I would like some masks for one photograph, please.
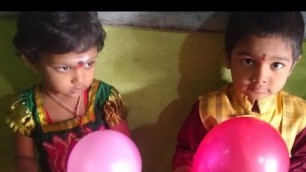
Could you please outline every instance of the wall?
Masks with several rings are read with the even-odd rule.
[[[98,77],[116,86],[123,94],[123,96],[130,109],[129,123],[132,129],[132,134],[142,153],[144,172],[170,171],[171,159],[174,151],[176,135],[180,126],[182,121],[186,116],[197,96],[222,84],[224,81],[221,75],[222,69],[222,53],[220,50],[222,46],[223,35],[219,33],[205,33],[171,32],[156,30],[119,27],[107,27],[108,36],[106,46],[101,55],[101,67],[97,69]]]
[[[204,31],[225,31],[229,14],[231,12],[221,11],[216,12],[212,11],[190,11],[186,12],[182,11],[165,11],[153,12],[141,11],[143,12],[135,11],[131,12],[123,11],[125,12],[115,11],[117,12],[108,11],[106,12],[98,11],[99,18],[102,24],[106,25],[121,26],[131,26],[145,28],[153,28],[165,30]],[[15,16],[19,12],[5,11],[0,11],[0,17]],[[305,21],[306,21],[306,12],[301,11]]]
[[[123,26],[131,26],[145,28],[154,28],[163,30],[198,31],[224,31],[227,23],[228,15],[229,17],[229,12],[220,12],[206,11],[204,12],[98,12],[99,18],[102,24],[106,25]]]
[[[229,81],[230,75],[224,68],[222,59],[223,33],[219,32],[199,32],[166,30],[130,27],[110,26],[105,26],[107,37],[104,48],[100,54],[97,64],[96,77],[113,85],[120,91],[130,110],[128,120],[132,133],[132,137],[140,150],[143,162],[143,172],[169,172],[171,168],[171,160],[174,152],[176,135],[180,126],[190,110],[198,95],[219,87]],[[11,41],[15,30],[15,18],[1,18],[0,23],[0,51],[1,55],[0,72],[0,111],[1,117],[5,112],[10,94],[30,86],[40,78],[22,63],[20,58],[16,57]],[[1,170],[10,171],[12,164],[10,159],[12,154],[12,142],[10,134],[2,120],[0,126],[0,136],[1,140],[0,153]],[[304,85],[306,81],[305,71],[306,63],[303,58],[300,63],[294,71],[285,88],[295,94],[306,98],[306,91]]]

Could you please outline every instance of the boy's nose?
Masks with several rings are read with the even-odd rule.
[[[255,70],[254,68],[254,72],[252,76],[252,82],[261,83],[266,83],[268,80],[268,73],[269,71],[265,68],[268,68],[264,66],[261,66],[257,67]]]

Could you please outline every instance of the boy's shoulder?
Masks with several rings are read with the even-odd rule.
[[[284,99],[282,100],[289,101],[294,103],[298,103],[301,104],[301,105],[306,107],[306,100],[299,96],[295,95],[292,94],[284,90],[281,90],[279,93],[279,95]]]
[[[207,99],[212,98],[218,96],[228,96],[230,91],[230,84],[228,84],[216,90],[211,91],[204,94],[198,97],[199,100]]]

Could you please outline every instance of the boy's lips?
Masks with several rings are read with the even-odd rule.
[[[265,93],[269,90],[267,88],[259,87],[250,87],[247,89],[253,92],[261,94],[261,93]]]

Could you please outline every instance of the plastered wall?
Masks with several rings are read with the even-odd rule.
[[[176,135],[180,126],[190,110],[198,95],[217,88],[230,81],[230,75],[224,68],[222,50],[224,33],[202,32],[184,32],[146,29],[133,27],[105,26],[107,37],[104,48],[100,54],[97,62],[96,77],[113,85],[121,92],[124,99],[130,110],[128,120],[132,133],[132,137],[139,149],[142,156],[143,166],[143,172],[170,172],[172,156],[174,152]],[[30,86],[39,80],[39,76],[31,71],[15,54],[11,41],[15,32],[15,18],[1,18],[0,23],[0,116],[4,116],[10,94]],[[1,120],[0,131],[1,142],[0,147],[0,160],[1,168],[10,171],[12,166],[12,138],[3,120]],[[286,86],[288,91],[306,98],[306,90],[304,85],[306,81],[305,70],[306,64],[303,58],[300,63],[293,72]]]

